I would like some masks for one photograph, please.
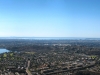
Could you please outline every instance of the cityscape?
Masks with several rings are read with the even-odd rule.
[[[0,75],[100,75],[100,0],[0,0]]]
[[[8,52],[1,53],[0,56],[0,75],[100,75],[100,40],[70,40],[66,39],[54,40],[55,39],[49,40],[44,40],[20,39],[0,39],[0,46],[1,50],[4,49],[8,50]]]

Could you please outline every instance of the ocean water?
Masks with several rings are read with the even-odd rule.
[[[2,49],[1,47],[0,52],[1,53],[9,52],[10,51],[6,49]]]

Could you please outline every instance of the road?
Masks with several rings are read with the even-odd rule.
[[[30,61],[28,59],[27,67],[26,68],[26,72],[28,75],[32,75],[30,71],[29,72]]]
[[[26,71],[28,75],[32,75],[28,68],[26,68]]]

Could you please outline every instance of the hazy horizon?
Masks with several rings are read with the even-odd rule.
[[[42,40],[43,39],[44,40],[49,39],[47,40],[53,39],[57,40],[57,39],[61,40],[59,39],[65,39],[65,40],[69,39],[73,39],[76,40],[74,39],[81,40],[79,39],[86,40],[100,40],[100,38],[90,37],[0,37],[0,39],[37,39],[38,41],[38,39]]]
[[[100,38],[100,0],[0,0],[0,37],[81,37],[96,38]]]

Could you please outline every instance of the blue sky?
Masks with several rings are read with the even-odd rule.
[[[8,37],[12,36],[23,37],[93,37],[100,38],[100,0],[0,0],[0,37]]]

